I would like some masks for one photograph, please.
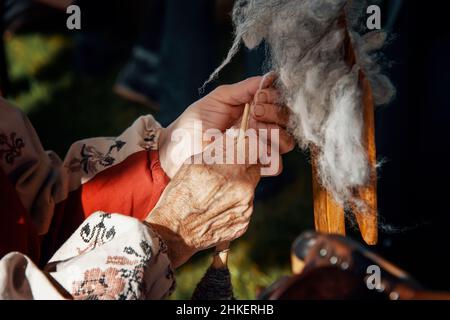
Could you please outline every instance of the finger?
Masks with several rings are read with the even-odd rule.
[[[281,101],[279,92],[277,89],[273,88],[266,88],[264,89],[258,90],[254,99],[255,103],[259,103],[266,104],[266,103],[271,104],[277,104]]]
[[[235,106],[242,106],[243,104],[251,102],[259,88],[263,77],[259,76],[255,77],[252,77],[242,81],[234,84],[224,85],[218,87],[211,93],[212,97],[213,97],[223,103]]]
[[[205,231],[206,234],[209,231],[214,232],[214,230],[229,229],[231,226],[245,223],[249,221],[252,211],[252,204],[248,203],[242,204],[242,200],[238,196],[234,196],[232,199],[236,199],[236,203],[230,203],[229,200],[226,203],[228,208],[218,211],[214,217],[211,217],[209,224],[206,224],[208,231]]]
[[[270,134],[268,137],[268,142],[272,149],[272,144],[275,144],[274,148],[277,150],[278,154],[284,154],[289,152],[293,150],[295,146],[295,140],[287,131],[282,128],[272,125],[268,125],[271,127],[270,132],[269,130]],[[274,140],[275,137],[271,130],[277,130],[276,134],[278,134],[277,140]]]
[[[280,175],[283,170],[283,165],[282,158],[283,157],[279,156],[278,163],[279,163],[277,172],[276,172],[273,174],[263,174],[260,176],[264,177],[267,177],[276,176]],[[265,165],[267,166],[263,166],[263,167],[267,167],[270,165]],[[264,170],[263,172],[265,172]]]
[[[242,236],[247,231],[249,224],[248,222],[245,224],[231,227],[227,226],[225,226],[219,230],[214,233],[216,233],[211,240],[211,244],[207,247],[201,249],[207,249],[212,247],[216,247],[222,245],[222,244],[231,242],[236,239]]]
[[[286,130],[282,129],[280,129],[280,154],[284,154],[289,152],[293,150],[294,149],[296,144],[295,140]]]
[[[278,76],[274,71],[270,71],[263,76],[262,82],[260,86],[260,89],[264,89],[272,86],[275,81],[278,77]]]
[[[275,124],[270,123],[258,122],[260,121],[251,123],[251,127],[255,129],[258,133],[260,141],[260,143],[264,143],[264,140],[268,144],[272,142],[278,144],[273,148],[278,148],[278,152],[282,155],[291,151],[295,148],[295,139],[283,128]],[[267,136],[262,135],[262,130],[266,130]],[[276,141],[272,140],[276,139]]]
[[[235,221],[232,226],[227,226],[224,231],[223,237],[222,239],[226,241],[232,241],[242,236],[248,229],[248,228],[251,218],[253,211],[253,206],[250,206],[243,214],[242,216],[235,220]]]
[[[211,244],[215,246],[226,241],[231,241],[242,235],[247,229],[253,212],[253,205],[249,204],[231,208],[224,211],[218,216],[214,218],[216,220],[210,224],[210,228],[205,233],[206,238],[211,239]]]
[[[250,181],[255,188],[256,188],[257,185],[261,177],[261,170],[260,172],[261,166],[258,164],[254,164],[254,165],[249,166],[247,170]]]
[[[263,103],[257,103],[253,105],[252,104],[251,109],[252,117],[256,120],[262,122],[275,124],[285,128],[288,125],[290,112],[288,108],[280,106],[275,104]]]
[[[211,94],[215,98],[223,103],[235,106],[241,106],[246,103],[249,103],[253,100],[256,93],[259,89],[264,89],[269,87],[273,84],[277,77],[277,76],[273,71],[263,76],[258,76],[249,78],[242,81],[234,84],[224,85],[220,86],[214,90]]]
[[[235,230],[231,240],[232,241],[241,237],[247,232],[249,225],[250,224],[246,224],[240,227]]]

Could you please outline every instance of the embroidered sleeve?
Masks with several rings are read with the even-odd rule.
[[[47,230],[51,220],[54,203],[51,192],[51,186],[57,183],[58,170],[57,168],[59,160],[55,154],[45,152],[34,130],[27,117],[18,109],[8,105],[6,101],[0,98],[0,167],[15,188],[17,194],[24,208],[29,213],[39,235]]]
[[[93,178],[99,173],[126,160],[129,156],[142,151],[150,151],[158,149],[158,140],[161,127],[150,114],[139,118],[127,129],[123,133],[117,137],[103,137],[87,139],[75,142],[71,147],[64,161],[64,168],[67,172],[69,177],[69,189],[74,190],[80,185],[87,182]]]
[[[173,289],[175,285],[173,274],[167,254],[167,249],[164,243],[152,229],[136,219],[117,214],[109,214],[102,212],[97,212],[85,221],[56,253],[51,259],[48,266],[51,275],[76,299],[160,299],[168,295]]]
[[[167,254],[167,249],[164,243],[150,227],[136,219],[122,215],[97,212],[90,216],[72,235],[53,256],[42,272],[26,257],[17,253],[10,253],[0,261],[0,298],[47,299],[59,299],[68,298],[84,300],[119,300],[142,299],[161,299],[169,295],[175,289],[175,281]],[[26,267],[28,272],[11,272]],[[21,278],[12,280],[13,276]]]
[[[55,153],[45,151],[30,122],[21,111],[0,98],[0,168],[14,187],[18,197],[29,217],[25,223],[31,222],[36,232],[42,239],[41,261],[46,261],[86,218],[96,211],[117,212],[140,219],[144,219],[156,203],[169,180],[160,166],[158,152],[158,140],[161,127],[150,114],[139,118],[119,136],[87,139],[72,144],[63,162]]]

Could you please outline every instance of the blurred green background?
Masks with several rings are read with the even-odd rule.
[[[91,78],[77,74],[71,67],[73,50],[73,43],[70,37],[62,35],[51,35],[27,33],[22,35],[6,35],[5,40],[13,91],[8,99],[26,112],[37,131],[45,148],[55,150],[62,158],[72,142],[87,137],[117,135],[133,122],[139,115],[149,113],[149,109],[123,100],[114,94],[112,89],[118,70],[114,68],[100,78]],[[281,276],[290,272],[290,244],[304,230],[313,228],[310,166],[306,157],[298,149],[284,158],[284,166],[288,168],[289,183],[279,186],[273,196],[265,196],[256,201],[254,215],[248,232],[241,238],[232,243],[230,258],[230,268],[235,294],[238,299],[253,299],[261,288],[266,287]],[[201,278],[211,262],[211,251],[198,253],[192,260],[177,271],[177,289],[170,299],[189,299],[196,285]]]

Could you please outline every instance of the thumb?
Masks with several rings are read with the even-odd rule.
[[[272,85],[276,77],[274,73],[270,73],[264,76],[258,76],[249,78],[237,83],[228,85],[224,85],[220,86],[211,92],[211,97],[223,103],[230,105],[239,106],[246,103],[250,103],[253,99],[257,91],[261,88],[266,88]]]

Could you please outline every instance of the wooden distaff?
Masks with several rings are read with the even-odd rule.
[[[226,268],[227,264],[229,248],[230,242],[225,242],[216,247],[214,258],[213,257],[212,267],[216,269]],[[248,102],[245,106],[242,118],[239,132],[238,141],[242,141],[245,137],[245,133],[248,128],[249,123],[250,109],[250,105]]]
[[[359,83],[362,93],[363,122],[363,141],[369,164],[371,170],[369,184],[354,191],[356,196],[366,203],[367,208],[367,212],[362,212],[357,208],[353,207],[352,211],[356,218],[362,237],[367,244],[372,245],[377,244],[378,232],[377,205],[376,184],[376,158],[375,135],[374,106],[371,88],[369,83],[363,72],[359,70]],[[312,160],[313,182],[314,212],[316,230],[320,232],[345,235],[345,223],[344,208],[336,203],[331,194],[322,187],[318,176],[317,167],[317,157],[319,150],[313,149],[311,152]],[[355,52],[348,32],[346,32],[345,47],[345,58],[350,68],[356,64]],[[340,20],[345,29],[345,15]]]

